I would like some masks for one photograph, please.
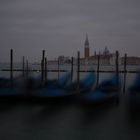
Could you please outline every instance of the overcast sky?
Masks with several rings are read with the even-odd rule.
[[[40,60],[42,48],[47,51],[47,55],[49,59],[57,57],[59,55],[71,56],[75,56],[77,51],[80,50],[81,52],[81,56],[83,56],[84,44],[86,33],[88,33],[89,39],[90,44],[91,54],[94,54],[94,51],[102,51],[106,45],[112,51],[117,49],[121,52],[122,56],[125,52],[132,56],[135,55],[139,56],[140,52],[140,0],[0,0],[0,61],[9,61],[9,52],[10,48],[14,48],[14,60],[20,61],[24,54],[30,61],[35,61]]]

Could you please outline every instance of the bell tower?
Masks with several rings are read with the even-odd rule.
[[[89,58],[90,54],[89,45],[88,35],[86,33],[86,38],[85,42],[84,46],[85,44],[85,51],[84,49],[85,58]]]

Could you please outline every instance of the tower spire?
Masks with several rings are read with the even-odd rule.
[[[85,47],[89,47],[89,45],[88,34],[86,34]]]

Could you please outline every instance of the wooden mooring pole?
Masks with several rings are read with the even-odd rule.
[[[28,77],[29,72],[28,74],[29,71],[29,67],[28,60],[26,60],[26,75],[27,79]]]
[[[57,66],[58,64],[58,81],[60,77],[60,64],[59,57],[57,62],[58,62]]]
[[[23,55],[23,59],[22,68],[22,72],[24,78],[25,75],[25,57]]]
[[[117,80],[116,78],[117,82],[116,80],[118,87],[119,85],[119,62],[118,61],[119,53],[120,52],[116,51],[116,72]]]
[[[97,64],[97,80],[96,87],[98,87],[99,83],[99,76],[100,64],[100,52],[99,52]]]
[[[71,59],[71,84],[73,80],[73,56]]]
[[[11,49],[10,52],[10,76],[11,84],[11,88],[13,85],[13,49]]]
[[[42,55],[41,66],[42,78],[42,82],[44,82],[44,67],[45,55],[45,50],[42,50]]]
[[[78,50],[77,55],[77,87],[78,91],[80,87],[79,88],[80,84],[79,86],[80,82],[79,84],[80,80],[80,52]]]
[[[125,54],[124,59],[124,77],[123,90],[123,94],[125,94],[126,86],[126,77],[127,71],[126,67],[127,63],[127,54]]]
[[[47,62],[47,58],[45,56],[45,81],[47,81],[48,77],[48,71]]]

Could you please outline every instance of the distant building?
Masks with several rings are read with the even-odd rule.
[[[85,42],[84,47],[85,45],[84,50],[84,58],[81,58],[80,61],[81,64],[92,65],[92,64],[95,65],[98,63],[98,56],[99,54],[96,54],[96,50],[93,56],[92,54],[90,57],[90,50],[88,36],[87,34],[86,36]],[[104,53],[100,53],[100,63],[102,65],[114,65],[115,63],[116,56],[115,53],[110,53],[107,47],[108,46],[106,46],[103,52]]]
[[[126,62],[127,65],[140,65],[140,57],[130,56],[132,57],[127,57]],[[123,66],[124,62],[124,57],[122,57],[121,59],[121,63]]]
[[[57,65],[58,63],[58,61],[56,60],[48,60],[47,63],[49,65]]]
[[[62,65],[67,63],[67,64],[71,63],[71,59],[70,61],[69,57],[66,57],[62,55],[63,56],[59,56],[58,59],[53,60],[49,60],[48,63],[49,64],[53,65],[57,65],[58,63],[59,60],[59,64]]]
[[[110,53],[106,45],[104,52],[103,50],[103,55],[108,56],[106,55],[110,55]]]
[[[70,63],[71,61],[69,57],[61,56],[59,56],[58,59],[60,64]]]
[[[90,62],[90,64],[95,64],[95,66],[98,62],[98,56],[100,55],[100,64],[103,65],[114,65],[115,63],[115,61],[116,55],[114,54],[99,54],[95,56],[91,56],[89,60]]]

